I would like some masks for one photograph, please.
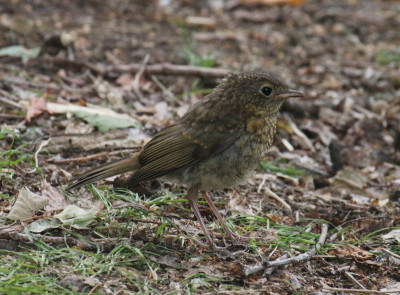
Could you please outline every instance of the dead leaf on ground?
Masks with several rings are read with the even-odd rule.
[[[95,89],[97,93],[100,98],[107,101],[111,104],[113,108],[120,110],[124,109],[125,105],[123,99],[123,94],[121,90],[121,89],[112,86],[111,84],[104,80],[100,78],[98,78],[97,80],[96,78],[94,85],[95,85]]]
[[[64,224],[79,229],[86,229],[89,224],[93,222],[96,215],[99,211],[98,207],[94,207],[89,210],[85,210],[77,206],[73,205],[68,205],[61,213],[54,216],[56,218],[60,220]]]
[[[229,201],[227,207],[230,212],[234,212],[235,211],[241,213],[239,214],[248,215],[254,215],[253,211],[246,202],[246,198],[245,198],[240,194],[237,193],[233,190],[231,190],[227,193]]]
[[[29,104],[25,119],[25,123],[30,123],[31,119],[40,115],[45,112],[50,113],[48,114],[53,115],[53,112],[48,109],[47,103],[47,99],[49,95],[49,91],[48,93],[47,91],[45,95],[40,97],[32,96],[29,99]]]
[[[118,113],[112,110],[107,108],[90,105],[86,107],[76,105],[72,104],[58,103],[49,103],[47,105],[50,111],[56,113],[71,113],[80,118],[84,120],[90,124],[96,127],[101,131],[106,131],[112,129],[124,128],[133,127],[140,127],[141,123],[127,114]]]
[[[51,212],[63,209],[69,205],[69,204],[65,197],[60,193],[58,189],[52,186],[45,180],[43,180],[42,183],[41,192],[43,196],[43,197],[47,197],[49,199],[49,203],[48,204],[45,208],[46,212],[51,213]]]
[[[400,229],[395,229],[386,234],[382,235],[382,239],[387,242],[390,242],[394,240],[400,243]]]
[[[51,229],[59,228],[62,224],[62,223],[55,219],[51,218],[43,218],[36,220],[29,224],[26,227],[28,231],[36,233],[40,233],[45,231]]]
[[[49,203],[49,198],[41,196],[32,192],[26,187],[25,187],[20,190],[17,199],[15,203],[11,209],[9,214],[6,216],[10,219],[15,220],[22,220],[33,217],[35,216],[35,212],[42,209]]]
[[[332,251],[330,251],[330,254],[335,254],[341,257],[353,258],[359,262],[364,261],[366,261],[371,258],[375,256],[374,255],[356,246],[348,244],[343,248],[341,248],[334,246]]]
[[[362,172],[352,168],[347,167],[337,173],[333,179],[332,186],[332,190],[345,189],[347,191],[369,197],[369,195],[364,188],[367,183],[368,179]]]

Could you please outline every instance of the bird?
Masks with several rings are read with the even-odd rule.
[[[302,92],[291,89],[278,74],[270,71],[257,70],[248,72],[230,73],[217,85],[213,91],[191,107],[177,122],[162,129],[139,151],[125,158],[96,167],[88,171],[73,177],[67,189],[71,189],[113,176],[128,172],[133,172],[126,182],[127,186],[159,178],[187,187],[186,198],[204,233],[207,244],[199,243],[214,250],[221,249],[213,241],[199,210],[196,200],[202,195],[221,224],[227,237],[233,240],[241,238],[231,230],[207,193],[212,190],[219,190],[245,183],[257,167],[272,144],[276,130],[277,118],[280,107],[287,98],[300,98],[304,96]]]

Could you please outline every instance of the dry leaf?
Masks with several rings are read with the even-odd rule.
[[[47,91],[44,96],[40,97],[31,96],[29,99],[29,106],[26,115],[25,119],[26,123],[30,123],[31,119],[32,118],[38,116],[44,112],[51,114],[49,115],[53,115],[53,113],[48,109],[47,104],[47,99],[49,95],[49,92]]]
[[[20,191],[16,201],[12,208],[7,216],[9,219],[16,220],[22,220],[33,217],[35,216],[35,212],[44,208],[48,204],[49,200],[47,197],[44,197],[31,192],[27,187],[23,187]]]
[[[345,248],[341,248],[334,246],[332,247],[333,249],[334,254],[344,257],[352,258],[360,262],[361,261],[366,261],[374,256],[370,253],[361,249],[361,248],[349,244],[344,247]]]
[[[96,78],[94,85],[95,85],[95,89],[97,93],[101,99],[106,100],[113,106],[113,108],[119,109],[123,109],[125,106],[123,99],[123,94],[121,90],[121,89],[112,86],[111,84],[104,80],[100,78],[98,78],[97,80]]]
[[[69,205],[69,204],[65,197],[61,194],[57,188],[53,187],[45,180],[43,180],[42,183],[41,192],[43,196],[48,198],[49,202],[45,209],[48,212],[50,212],[63,209]]]
[[[61,225],[62,224],[58,221],[54,219],[50,218],[43,218],[36,220],[26,226],[28,227],[26,227],[29,232],[40,233],[50,229],[59,228]]]
[[[58,219],[64,224],[79,229],[83,229],[87,228],[88,225],[93,222],[96,215],[99,211],[99,209],[95,207],[94,207],[89,210],[85,210],[74,205],[68,205],[61,213],[54,216],[54,217]]]

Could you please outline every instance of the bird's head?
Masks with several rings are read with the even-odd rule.
[[[257,116],[262,116],[275,115],[279,110],[282,104],[287,98],[296,97],[302,97],[305,95],[301,92],[296,90],[290,89],[280,76],[271,72],[255,71],[253,72],[244,72],[235,74],[233,73],[228,74],[219,85],[216,90],[218,92],[223,93],[223,96],[230,100],[233,105],[237,105],[240,110],[246,115]]]

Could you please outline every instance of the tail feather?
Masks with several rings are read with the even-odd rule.
[[[105,178],[121,174],[126,172],[133,171],[139,168],[138,157],[139,153],[135,153],[135,154],[129,157],[99,166],[92,169],[88,171],[78,175],[73,178],[67,189],[68,190],[79,187],[83,185],[89,184],[98,180],[105,179]]]

